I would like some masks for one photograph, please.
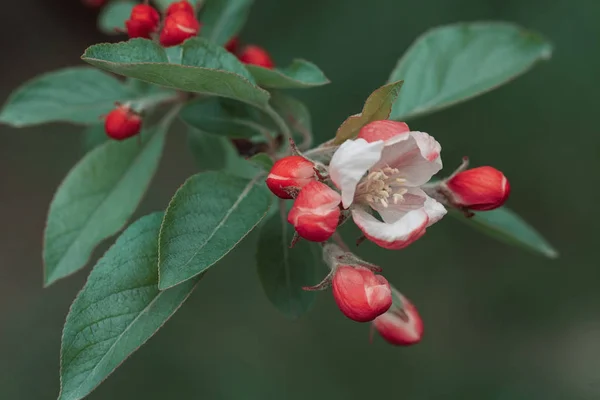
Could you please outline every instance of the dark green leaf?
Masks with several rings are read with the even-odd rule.
[[[290,224],[279,215],[272,215],[261,228],[257,249],[257,264],[258,272],[264,291],[271,302],[285,315],[292,318],[297,318],[306,312],[314,302],[316,297],[315,292],[304,291],[302,287],[316,284],[316,270],[321,261],[320,253],[317,245],[301,240],[291,249],[289,248],[293,235],[293,229]]]
[[[134,101],[139,95],[136,91],[111,76],[96,69],[87,67],[74,67],[51,72],[37,77],[25,83],[12,94],[0,113],[0,122],[20,127],[44,123],[61,121],[88,124],[97,123],[100,117],[114,108],[114,102]]]
[[[475,216],[471,218],[467,218],[461,213],[455,211],[449,214],[468,224],[497,239],[506,243],[518,246],[550,258],[558,258],[558,252],[533,228],[512,211],[504,207],[495,210],[483,212],[477,212]]]
[[[202,24],[201,35],[217,45],[223,45],[240,31],[245,23],[251,7],[253,0],[205,0],[202,9],[202,15],[201,22]]]
[[[303,137],[306,135],[312,135],[312,125],[310,113],[306,105],[294,97],[278,92],[273,92],[270,103],[273,108],[292,129],[297,137]]]
[[[396,81],[381,87],[372,93],[367,99],[361,113],[348,117],[338,129],[334,141],[335,144],[341,144],[346,140],[355,138],[363,126],[373,121],[388,119],[394,103],[398,95],[403,84],[403,81]]]
[[[136,2],[130,1],[113,1],[103,7],[98,18],[98,28],[104,33],[110,35],[121,34],[125,29],[125,21],[130,17],[132,9],[136,4]]]
[[[181,46],[173,46],[165,48],[164,49],[164,50],[170,63],[173,64],[180,64],[182,63],[183,51],[183,47]]]
[[[59,279],[74,273],[87,263],[95,247],[103,240],[113,235],[123,227],[136,209],[148,186],[157,168],[163,149],[167,129],[164,124],[155,129],[142,132],[143,141],[141,145],[135,138],[122,142],[110,141],[91,151],[71,170],[59,187],[51,203],[45,233],[44,246],[45,284],[48,285]]]
[[[82,138],[82,142],[83,148],[86,153],[99,146],[105,143],[108,139],[106,134],[105,129],[103,124],[98,124],[87,127],[84,131]]]
[[[254,77],[258,85],[265,88],[278,89],[307,88],[324,85],[330,82],[321,70],[314,64],[305,60],[297,59],[290,65],[284,68],[272,69],[268,69],[263,67],[252,65],[248,65],[247,67]]]
[[[267,154],[265,153],[259,153],[250,158],[249,161],[253,163],[263,169],[264,171],[269,172],[273,166],[274,162],[272,158]]]
[[[82,57],[83,60],[95,66],[115,73],[153,83],[162,86],[190,92],[195,92],[230,98],[245,102],[263,108],[267,106],[269,98],[269,93],[255,85],[251,76],[244,66],[238,61],[236,57],[220,47],[199,38],[193,38],[186,41],[183,45],[182,65],[169,63],[168,57],[164,49],[158,44],[146,39],[133,39],[126,42],[114,44],[100,44],[88,48]]]
[[[228,152],[235,150],[227,138],[210,134],[194,129],[188,129],[188,144],[192,154],[200,170],[220,170],[226,167]]]
[[[548,59],[552,52],[552,47],[546,40],[537,34],[508,23],[461,23],[433,29],[417,39],[400,60],[391,75],[389,81],[406,80],[402,94],[395,103],[391,115],[392,119],[401,120],[435,111],[466,100],[495,88],[524,73],[540,60]]]
[[[178,1],[181,1],[179,0],[153,0],[153,1],[157,7],[158,8],[161,10],[166,10],[166,9],[169,5]]]
[[[234,138],[251,138],[255,136],[260,136],[265,131],[269,131],[270,128],[261,125],[264,117],[259,114],[256,109],[252,108],[245,104],[227,99],[210,98],[208,99],[198,99],[187,104],[180,112],[180,116],[185,123],[194,128],[207,133],[226,136]]]
[[[78,400],[84,398],[104,380],[130,355],[155,334],[183,303],[195,288],[198,278],[166,291],[158,291],[157,240],[163,213],[155,213],[141,219],[130,226],[98,262],[90,274],[84,287],[75,300],[68,314],[62,336],[61,363],[61,391],[58,400]]]
[[[185,281],[205,271],[228,253],[258,224],[268,211],[272,197],[258,177],[252,180],[236,177],[223,172],[205,172],[193,176],[179,189],[171,201],[165,215],[161,229],[159,241],[159,268],[160,274],[159,289],[166,289]]]

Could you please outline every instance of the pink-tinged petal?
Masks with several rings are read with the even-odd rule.
[[[434,199],[426,195],[426,200],[424,204],[424,208],[427,213],[429,217],[429,221],[428,226],[430,226],[442,219],[446,215],[447,211],[443,205]]]
[[[375,319],[373,323],[380,335],[390,344],[401,346],[409,346],[417,343],[422,339],[424,329],[422,320],[415,306],[403,296],[403,309],[399,310],[393,306],[389,311]]]
[[[371,207],[377,211],[385,223],[392,224],[399,220],[409,212],[416,210],[423,209],[428,196],[420,188],[406,187],[407,192],[403,196],[403,200],[394,203],[392,199],[389,200],[387,207],[380,203],[372,203]]]
[[[340,146],[333,156],[329,165],[329,174],[336,187],[341,190],[343,207],[348,209],[354,198],[357,184],[370,168],[379,161],[384,146],[384,142],[380,141],[369,143],[363,139],[348,140]]]
[[[380,160],[373,168],[383,168],[387,167],[399,169],[399,177],[406,179],[407,186],[420,186],[427,182],[442,168],[442,164],[440,155],[441,147],[439,143],[432,137],[426,133],[422,132],[410,132],[405,135],[399,135],[386,141],[385,146]]]
[[[429,219],[427,213],[422,209],[411,211],[405,214],[402,218],[391,224],[379,221],[365,210],[361,208],[356,208],[352,210],[353,220],[367,238],[381,247],[392,250],[398,250],[406,247],[421,237],[425,232]]]
[[[380,140],[386,141],[401,134],[409,133],[410,129],[406,123],[402,122],[387,120],[381,120],[377,121],[374,121],[362,127],[357,137],[364,139],[368,142],[374,142]]]

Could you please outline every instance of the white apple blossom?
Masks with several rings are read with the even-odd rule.
[[[333,182],[341,192],[342,204],[345,209],[350,209],[354,221],[368,239],[387,249],[401,249],[418,239],[425,233],[426,228],[441,219],[446,213],[446,209],[439,203],[427,195],[420,187],[443,167],[440,156],[441,146],[435,139],[426,133],[409,131],[406,124],[393,121],[375,121],[363,127],[357,139],[344,142],[334,154],[329,165],[329,174]],[[382,222],[373,215],[373,209],[381,216]]]

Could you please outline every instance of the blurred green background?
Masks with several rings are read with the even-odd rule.
[[[413,128],[431,133],[441,142],[446,170],[452,170],[468,154],[475,165],[492,164],[508,175],[514,192],[508,204],[539,229],[558,249],[562,256],[554,262],[498,243],[451,219],[444,220],[408,249],[396,252],[381,251],[370,243],[360,247],[359,253],[384,267],[386,276],[417,305],[426,324],[423,343],[411,348],[393,348],[378,338],[370,345],[368,327],[346,320],[337,310],[330,293],[321,293],[313,310],[298,321],[288,321],[269,304],[261,291],[252,259],[257,235],[252,236],[205,277],[191,298],[166,326],[89,397],[95,399],[327,399],[396,398],[406,400],[435,399],[519,399],[571,400],[600,398],[600,266],[597,251],[600,191],[595,184],[600,166],[600,141],[598,117],[600,2],[596,0],[306,0],[302,1],[258,0],[241,38],[265,46],[281,64],[299,55],[317,63],[333,82],[330,86],[299,93],[311,108],[318,141],[327,140],[348,115],[359,111],[367,94],[385,82],[396,61],[416,36],[432,26],[458,21],[507,20],[544,33],[555,45],[555,57],[512,83],[476,99],[411,123]],[[51,399],[57,397],[61,329],[70,304],[90,269],[42,290],[41,240],[47,208],[54,190],[72,165],[82,156],[78,127],[54,125],[20,130],[0,126],[0,399]],[[0,97],[2,102],[14,87],[39,73],[78,63],[84,47],[106,39],[95,30],[95,13],[74,0],[23,0],[3,3],[0,21],[1,52]],[[186,152],[184,136],[173,131],[159,175],[137,215],[164,208],[175,189],[195,168]],[[355,231],[345,231],[351,240]]]

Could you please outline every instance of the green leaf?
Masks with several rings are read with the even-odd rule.
[[[301,240],[291,249],[289,248],[293,235],[293,227],[278,215],[273,215],[261,227],[257,250],[257,262],[258,274],[265,292],[270,301],[283,313],[290,318],[297,318],[309,310],[316,298],[316,293],[312,291],[304,291],[302,287],[316,284],[316,267],[321,263],[320,253],[317,246],[307,241]]]
[[[183,50],[181,64],[171,64],[164,49],[158,44],[146,39],[133,39],[126,42],[114,44],[99,44],[88,48],[82,57],[83,60],[97,67],[118,74],[163,86],[184,91],[201,93],[235,99],[264,109],[268,104],[270,94],[254,84],[254,80],[245,67],[231,54],[224,49],[199,38],[188,39],[182,46]]]
[[[181,110],[180,115],[181,119],[191,127],[207,133],[226,136],[234,138],[250,138],[261,135],[265,131],[269,131],[271,128],[261,125],[264,117],[258,114],[257,110],[243,103],[232,101],[228,99],[211,98],[207,99],[200,99],[190,102]]]
[[[344,121],[337,131],[334,141],[335,144],[341,144],[346,140],[355,138],[363,126],[374,121],[388,119],[393,105],[398,95],[403,84],[403,81],[396,81],[383,86],[372,93],[367,99],[363,108],[362,113],[351,116]]]
[[[236,177],[223,172],[206,172],[195,175],[187,180],[174,196],[166,212],[161,229],[159,241],[159,288],[163,290],[185,281],[205,271],[228,253],[258,224],[268,211],[272,197],[258,177],[252,180]]]
[[[68,314],[63,332],[61,354],[61,389],[58,400],[78,400],[84,398],[112,373],[124,360],[154,335],[179,308],[195,288],[198,279],[192,280],[167,291],[158,291],[157,240],[163,213],[156,213],[142,218],[130,226],[98,262],[91,272],[83,289],[77,296]]]
[[[51,203],[45,231],[44,244],[45,284],[48,285],[79,270],[87,263],[95,247],[103,240],[118,232],[132,215],[145,192],[158,166],[165,142],[166,123],[155,129],[141,132],[144,141],[140,144],[135,138],[122,142],[110,141],[93,150],[74,166],[59,187]]]
[[[279,69],[270,69],[254,65],[247,65],[247,68],[251,73],[259,86],[272,89],[282,89],[307,88],[324,85],[330,83],[328,79],[320,69],[314,64],[306,60],[296,59],[289,66]]]
[[[552,46],[538,34],[508,23],[463,23],[445,26],[431,30],[416,40],[400,60],[391,75],[389,81],[406,80],[402,93],[394,105],[391,118],[401,120],[430,113],[466,100],[489,91],[524,73],[538,61],[548,59],[552,52]]]
[[[98,18],[98,27],[104,34],[113,35],[122,34],[125,27],[125,21],[129,19],[132,10],[136,3],[132,1],[113,1],[102,8]]]
[[[251,157],[249,160],[251,162],[258,166],[265,171],[268,172],[270,171],[274,164],[273,160],[268,154],[264,153],[260,153]]]
[[[293,97],[276,91],[271,93],[272,97],[270,103],[273,108],[292,129],[297,136],[302,137],[307,134],[312,134],[312,125],[310,112],[304,103]]]
[[[108,139],[106,134],[105,129],[103,124],[98,124],[87,127],[84,131],[82,138],[82,147],[86,153],[99,146],[105,143]]]
[[[206,0],[202,8],[201,24],[202,23],[201,35],[217,45],[224,45],[241,30],[247,19],[253,0]]]
[[[153,0],[153,1],[158,9],[159,8],[161,10],[166,10],[166,9],[169,5],[178,1],[181,1],[179,0]]]
[[[558,258],[558,252],[532,227],[511,210],[503,207],[495,210],[483,212],[476,212],[474,217],[470,218],[466,218],[462,213],[456,212],[450,212],[451,215],[468,224],[478,229],[492,237],[506,243],[520,247],[551,258]]]
[[[245,159],[239,155],[235,147],[230,140],[224,137],[210,134],[194,129],[190,129],[188,135],[188,143],[193,156],[200,170],[224,170],[233,175],[249,179],[253,178],[263,170],[257,164]]]
[[[9,98],[0,113],[0,122],[20,127],[52,122],[67,122],[87,124],[97,123],[100,117],[113,109],[115,102],[126,102],[134,100],[140,95],[129,86],[111,76],[96,69],[87,67],[73,67],[51,72],[37,77],[27,82],[17,89]]]

